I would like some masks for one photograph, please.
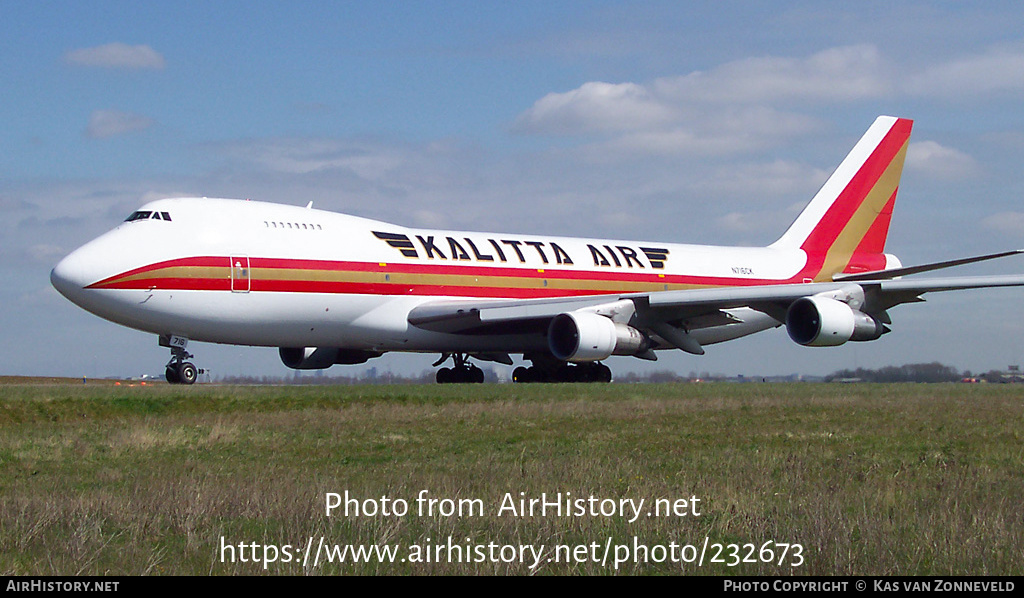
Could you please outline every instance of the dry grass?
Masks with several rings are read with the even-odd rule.
[[[1024,460],[1021,432],[1024,398],[1016,387],[929,386],[747,385],[724,385],[392,387],[294,388],[193,387],[99,388],[70,385],[8,385],[0,390],[0,574],[263,574],[258,563],[220,563],[218,542],[305,545],[310,537],[330,543],[396,543],[404,547],[455,538],[455,543],[546,544],[632,543],[633,536],[647,544],[718,542],[761,545],[769,540],[804,544],[804,566],[628,564],[619,573],[875,575],[1015,574],[1024,568],[1024,519],[1018,506]],[[533,497],[561,492],[615,499],[702,498],[700,517],[622,519],[618,517],[498,517],[495,513],[504,493]],[[323,496],[328,492],[412,500],[425,488],[434,498],[480,499],[488,511],[484,517],[325,517]],[[523,563],[372,563],[306,567],[296,563],[269,565],[267,573],[531,573]],[[612,569],[593,563],[544,563],[537,573],[610,573]]]

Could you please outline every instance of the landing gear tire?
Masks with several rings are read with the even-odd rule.
[[[573,365],[567,363],[553,364],[548,363],[542,366],[534,365],[530,367],[518,367],[513,371],[512,380],[516,383],[609,383],[612,379],[612,373],[609,367],[600,363],[592,363]]]
[[[199,371],[193,363],[189,362],[184,362],[176,367],[179,380],[179,383],[187,385],[193,384],[198,380]]]
[[[439,384],[455,383],[484,383],[484,373],[480,368],[473,366],[467,366],[469,367],[443,368],[437,371],[436,380]]]
[[[441,384],[456,383],[483,383],[485,378],[483,371],[478,367],[467,362],[468,356],[459,354],[444,354],[440,360],[433,365],[439,365],[451,357],[455,363],[455,367],[451,368],[447,367],[437,370],[435,378],[437,383]]]
[[[165,365],[165,377],[169,384],[180,384],[191,385],[197,382],[199,376],[205,372],[197,367],[191,362],[185,360],[195,357],[183,348],[188,341],[180,337],[169,337],[161,336],[159,342],[161,346],[170,347],[172,356],[171,360]],[[179,344],[171,340],[183,341]]]
[[[532,372],[531,373],[532,368],[528,368],[521,366],[514,369],[512,375],[512,381],[515,383],[528,383],[533,381]]]
[[[612,373],[609,367],[603,364],[597,363],[576,366],[575,370],[570,381],[576,382],[599,383],[610,383],[612,378]]]

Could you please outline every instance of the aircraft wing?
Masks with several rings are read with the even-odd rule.
[[[546,331],[549,320],[562,313],[601,305],[620,300],[616,295],[593,296],[552,299],[515,299],[511,300],[463,299],[433,301],[414,308],[408,316],[409,324],[433,331],[460,334],[475,334],[529,332],[534,329]]]
[[[1024,275],[1005,276],[955,277],[912,280],[902,279],[860,280],[853,282],[816,283],[699,289],[623,295],[641,304],[645,302],[651,310],[671,313],[675,310],[689,311],[704,308],[724,309],[742,307],[748,307],[771,314],[774,305],[787,307],[792,302],[803,297],[826,294],[844,296],[847,300],[863,293],[865,309],[870,312],[879,307],[885,309],[904,303],[920,301],[920,295],[930,292],[1013,286],[1024,286]]]
[[[833,282],[739,287],[725,287],[685,290],[543,299],[513,299],[509,300],[469,299],[439,300],[420,305],[411,311],[407,320],[414,326],[440,332],[478,334],[483,330],[504,323],[526,323],[534,321],[546,323],[559,314],[606,305],[625,300],[631,301],[638,312],[644,315],[654,315],[654,319],[671,319],[734,308],[759,306],[768,308],[776,304],[787,305],[798,298],[844,288],[854,288],[857,284]]]
[[[728,310],[749,308],[768,315],[783,325],[790,305],[803,297],[822,296],[845,303],[886,323],[891,323],[886,310],[899,304],[923,301],[921,295],[929,292],[1013,286],[1024,286],[1024,275],[939,278],[914,280],[889,278],[883,275],[873,280],[710,288],[547,299],[506,300],[470,299],[439,300],[418,306],[407,317],[411,325],[434,331],[468,335],[545,333],[552,319],[565,312],[593,311],[657,335],[670,345],[698,355],[704,351],[688,333],[694,330],[740,322],[740,317]],[[629,309],[622,309],[625,301]]]

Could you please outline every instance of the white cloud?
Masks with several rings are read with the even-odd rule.
[[[164,57],[147,45],[137,45],[133,46],[116,42],[94,47],[78,49],[67,52],[64,57],[67,63],[80,66],[139,70],[146,69],[163,69],[165,65]]]
[[[784,138],[820,130],[821,124],[816,119],[790,111],[793,103],[850,101],[881,97],[892,92],[884,74],[888,70],[875,46],[864,45],[829,49],[804,58],[762,57],[730,62],[707,71],[698,71],[682,76],[660,78],[648,84],[588,82],[569,92],[546,94],[518,117],[512,130],[524,133],[561,136],[602,135],[610,139],[599,148],[636,153],[706,153],[721,154],[760,148]],[[785,103],[786,111],[774,106]]]
[[[650,82],[588,82],[571,91],[546,94],[516,119],[512,131],[537,135],[598,137],[599,142],[587,141],[596,154],[611,152],[609,159],[629,155],[709,153],[718,155],[762,149],[789,137],[822,131],[822,122],[798,111],[805,107],[916,97],[943,99],[959,96],[1024,92],[1024,48],[1015,46],[992,49],[984,53],[949,60],[914,70],[899,67],[886,59],[875,45],[864,44],[827,49],[804,57],[761,56],[727,62],[710,69],[656,79]],[[966,154],[931,143],[919,143],[908,164],[947,177],[966,177],[977,172],[977,164]]]
[[[985,53],[966,57],[934,65],[909,78],[905,87],[907,92],[912,94],[937,97],[965,97],[980,96],[1009,91],[1016,92],[1024,91],[1024,48],[1000,48],[991,50]]]
[[[613,150],[612,158],[624,152],[631,154],[647,154],[726,155],[759,150],[792,136],[810,133],[822,129],[822,124],[814,118],[763,107],[743,107],[736,109],[724,108],[717,113],[705,114],[704,118],[684,121],[669,127],[659,127],[625,133],[614,139],[598,145],[597,155],[604,151]]]
[[[58,245],[46,243],[35,244],[27,248],[26,253],[34,263],[45,264],[55,264],[66,252],[65,248]]]
[[[773,56],[750,58],[724,64],[709,71],[697,71],[687,75],[657,79],[653,86],[658,95],[690,103],[762,104],[783,101],[847,101],[881,97],[891,92],[891,88],[884,75],[887,69],[876,47],[869,44],[829,49],[804,58],[778,57]]]
[[[141,193],[137,201],[137,205],[143,205],[150,202],[162,199],[170,198],[191,197],[198,195],[196,193],[188,191],[158,191],[150,190]]]
[[[107,138],[146,129],[154,124],[151,118],[132,113],[112,110],[97,110],[91,113],[86,131],[86,135],[91,138],[98,139]]]
[[[377,181],[403,161],[401,155],[392,149],[363,144],[327,139],[282,138],[235,143],[225,147],[227,154],[247,162],[252,162],[272,171],[291,174],[305,174],[336,170],[347,170],[364,179]]]
[[[644,129],[663,124],[674,119],[671,107],[651,96],[645,87],[631,83],[614,84],[601,82],[589,82],[576,89],[565,93],[551,93],[540,99],[516,120],[515,129],[527,132],[539,132],[547,134],[569,134]]]
[[[783,197],[801,197],[800,208],[810,200],[814,193],[828,178],[830,172],[797,162],[784,160],[775,160],[767,163],[745,164],[736,164],[718,169],[709,180],[709,192],[716,188],[721,193],[729,193],[736,196],[760,199]]]
[[[419,227],[432,228],[445,228],[450,226],[450,220],[447,215],[428,209],[418,209],[411,213],[411,223]]]
[[[976,161],[970,156],[955,149],[946,147],[934,141],[927,140],[909,144],[906,159],[906,167],[933,177],[945,180],[953,180],[965,178],[977,175],[980,169]]]
[[[1012,236],[1020,237],[1024,237],[1024,213],[1020,212],[1002,212],[988,217],[982,220],[982,225],[988,229]]]

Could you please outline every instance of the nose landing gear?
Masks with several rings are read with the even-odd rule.
[[[165,378],[171,384],[181,384],[190,385],[195,383],[200,375],[206,372],[196,367],[193,363],[187,360],[195,357],[185,350],[188,339],[172,335],[160,337],[160,345],[171,349],[172,359],[165,365]]]

